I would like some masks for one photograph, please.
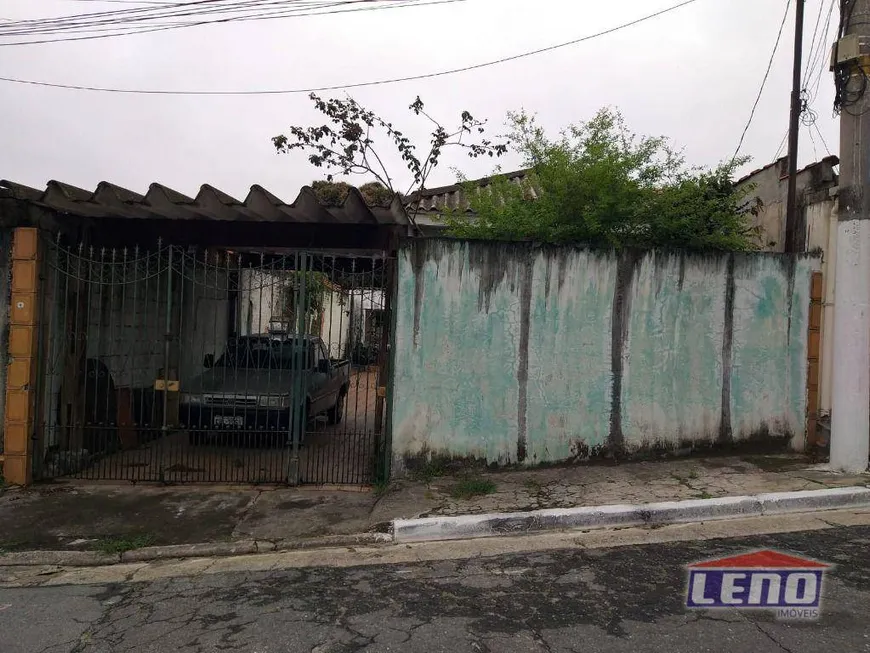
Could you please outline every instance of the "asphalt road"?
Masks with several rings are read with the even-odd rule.
[[[0,589],[0,652],[5,653],[179,652],[242,651],[248,653],[455,652],[661,652],[798,653],[870,651],[870,526],[697,542],[677,542],[605,549],[565,550],[437,562],[342,568],[323,567],[266,572],[207,574],[139,583]],[[813,623],[780,623],[767,613],[687,612],[683,606],[686,563],[766,547],[809,556],[837,565],[826,580],[821,620]]]

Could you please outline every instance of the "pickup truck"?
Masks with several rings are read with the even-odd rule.
[[[306,423],[325,413],[328,423],[335,424],[342,420],[350,378],[349,361],[329,359],[321,338],[315,336],[281,335],[270,334],[238,337],[228,341],[222,354],[215,360],[213,355],[206,355],[202,365],[207,369],[182,389],[180,412],[181,422],[188,428],[192,441],[201,441],[202,435],[222,431],[264,431],[272,433],[290,433],[294,409],[303,409]]]

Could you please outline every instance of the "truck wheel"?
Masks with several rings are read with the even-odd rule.
[[[346,397],[346,390],[342,389],[339,393],[334,406],[328,412],[328,420],[330,424],[336,424],[340,423],[343,417]]]

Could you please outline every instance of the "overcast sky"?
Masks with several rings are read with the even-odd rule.
[[[80,85],[191,90],[313,87],[426,73],[491,60],[585,36],[674,5],[678,0],[468,0],[446,5],[209,26],[100,40],[0,48],[0,76]],[[587,119],[603,106],[619,107],[635,132],[670,136],[694,164],[713,165],[732,156],[762,80],[785,7],[785,0],[701,0],[670,14],[601,38],[517,61],[446,77],[354,90],[352,96],[417,137],[425,137],[427,125],[406,109],[418,93],[434,116],[450,124],[463,109],[500,127],[508,110],[526,108],[553,132],[569,123]],[[91,190],[103,179],[142,193],[155,180],[191,196],[206,182],[243,200],[250,185],[258,183],[289,202],[303,185],[324,176],[300,154],[277,155],[269,139],[294,124],[310,125],[318,119],[306,95],[215,97],[121,95],[36,87],[0,82],[0,177],[39,187],[52,178]],[[747,170],[771,162],[787,128],[794,18],[790,16],[768,83],[742,151],[754,158]],[[16,20],[129,7],[135,5],[67,0],[0,0],[0,18]],[[814,107],[822,136],[837,154],[838,122],[832,115],[832,85],[826,65]],[[446,157],[429,186],[454,182],[453,165],[476,177],[492,171],[490,162],[472,162],[457,154]],[[826,155],[818,133],[801,128],[801,166]],[[831,0],[807,0],[806,37],[808,48],[821,2],[826,13]],[[826,35],[825,62],[832,35]],[[506,170],[518,161],[503,160]]]

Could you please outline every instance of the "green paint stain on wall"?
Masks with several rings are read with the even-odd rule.
[[[719,429],[722,392],[722,335],[724,320],[726,257],[713,259],[686,257],[682,274],[680,256],[652,254],[645,258],[635,277],[623,386],[622,421],[627,447],[682,440],[715,439]]]
[[[538,250],[519,245],[495,244],[438,241],[409,244],[400,252],[395,341],[392,418],[394,456],[402,457],[431,453],[480,459],[501,464],[515,463],[522,415],[526,423],[527,464],[570,460],[608,442],[612,389],[611,332],[617,262],[614,254],[580,249]],[[787,256],[736,255],[734,270],[734,322],[731,361],[723,361],[727,256],[681,256],[651,252],[643,257],[633,277],[627,339],[624,347],[621,419],[628,448],[649,443],[710,440],[718,436],[722,406],[724,366],[730,364],[730,411],[734,439],[745,438],[767,427],[776,432],[802,432],[805,413],[806,351],[810,275],[814,261],[800,258],[790,270]],[[518,379],[523,306],[520,279],[530,259],[531,269],[525,414]]]

